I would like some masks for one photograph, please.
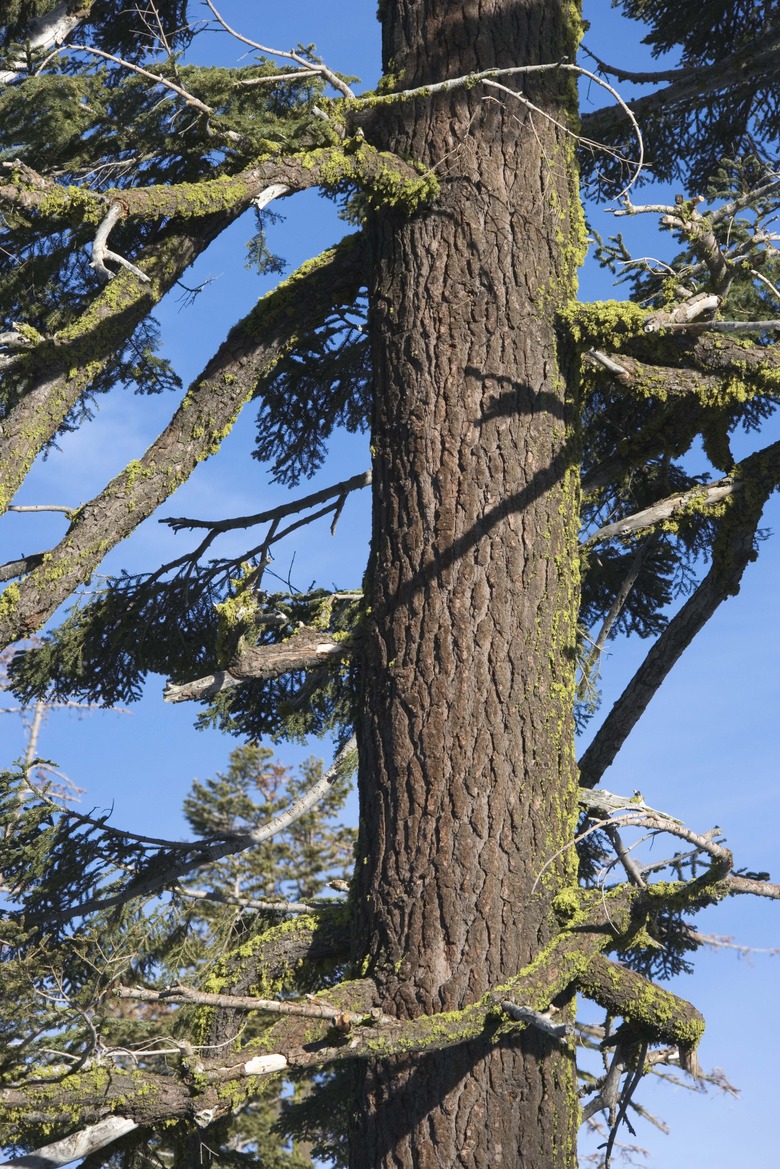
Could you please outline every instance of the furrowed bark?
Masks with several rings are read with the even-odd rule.
[[[3,647],[39,629],[79,585],[87,581],[104,556],[186,480],[199,462],[216,452],[245,402],[253,395],[258,382],[291,345],[302,327],[314,327],[334,296],[357,291],[364,279],[355,237],[350,237],[306,266],[258,302],[256,308],[236,326],[190,389],[169,424],[141,459],[133,463],[108,484],[104,491],[79,510],[63,540],[45,556],[45,562],[17,585],[8,586],[0,604],[0,643]]]
[[[457,1009],[528,964],[556,933],[551,898],[570,875],[571,852],[564,849],[535,890],[541,866],[569,840],[574,821],[571,708],[576,572],[577,481],[564,386],[569,370],[553,328],[554,310],[573,294],[579,226],[570,142],[552,122],[477,88],[403,102],[365,129],[370,140],[436,168],[442,194],[433,209],[403,221],[388,211],[370,223],[373,253],[369,319],[375,375],[373,545],[366,592],[369,608],[361,722],[361,816],[357,911],[358,936],[384,1010],[401,1018]],[[571,1055],[535,1029],[494,1043],[481,1038],[441,1055],[370,1063],[357,1093],[352,1141],[352,1166],[515,1166],[549,1168],[573,1165],[577,1104]],[[574,51],[567,13],[559,4],[492,0],[457,7],[439,0],[398,0],[382,5],[384,63],[401,90],[482,69],[562,59]],[[523,93],[561,122],[574,92],[560,74],[525,80]]]

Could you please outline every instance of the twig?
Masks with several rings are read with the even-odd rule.
[[[159,992],[145,988],[120,986],[117,991],[119,999],[154,1002],[191,1003],[207,1006],[248,1011],[261,1011],[272,1014],[332,1020],[338,1019],[340,1024],[351,1025],[364,1020],[366,1016],[342,1011],[325,1003],[270,1000],[256,997],[202,992],[182,985],[174,985]],[[396,1020],[381,1018],[370,1017],[372,1024],[381,1021],[392,1022]]]
[[[73,512],[74,508],[64,505],[10,505],[6,510],[10,512],[28,513],[39,512],[58,512],[68,514]]]
[[[210,0],[204,0],[220,24],[228,33],[243,43],[261,52],[291,60],[312,74],[321,76],[335,89],[346,98],[354,98],[355,94],[349,86],[322,62],[311,62],[295,52],[276,50],[262,45],[244,36],[229,26]]]
[[[122,58],[91,46],[71,44],[64,47],[57,52],[70,51],[78,51],[88,53],[124,67],[174,92],[183,98],[188,105],[207,115],[212,115],[215,111],[199,99],[177,84],[158,74],[153,73],[134,63]]]

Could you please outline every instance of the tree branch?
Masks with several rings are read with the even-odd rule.
[[[325,662],[337,662],[352,654],[352,644],[347,640],[338,640],[331,635],[316,629],[302,627],[287,640],[276,644],[241,647],[237,656],[227,669],[183,684],[167,683],[164,692],[164,700],[172,703],[209,698],[248,679],[264,679],[275,678],[287,673],[318,668]]]
[[[743,488],[744,484],[742,480],[734,481],[728,476],[716,482],[698,486],[686,492],[670,496],[651,505],[641,511],[600,528],[583,542],[582,549],[588,549],[606,540],[617,539],[625,537],[669,519],[687,510],[699,510],[714,506]]]
[[[352,236],[307,265],[260,300],[255,309],[235,328],[188,391],[168,426],[140,460],[134,462],[107,485],[103,492],[79,510],[63,540],[47,555],[47,561],[5,595],[0,625],[0,646],[8,645],[41,627],[79,584],[86,582],[108,551],[134,530],[192,471],[197,464],[215,451],[259,381],[285,353],[302,328],[314,327],[335,296],[356,295],[363,279],[358,238]]]
[[[220,1008],[312,1019],[321,1019],[345,1029],[366,1022],[376,1024],[396,1022],[376,1010],[366,1013],[345,1012],[336,1007],[313,1000],[305,1002],[285,1000],[272,1000],[251,996],[204,992],[182,985],[174,985],[158,991],[145,988],[120,986],[117,991],[119,999],[161,1003],[189,1003]]]
[[[747,564],[754,558],[754,540],[765,502],[780,478],[780,441],[748,458],[732,477],[735,483],[741,479],[749,484],[750,490],[731,493],[729,511],[722,521],[714,550],[712,567],[702,582],[652,646],[644,661],[615,704],[580,761],[580,783],[585,787],[594,787],[599,781],[676,661],[724,600],[737,592]]]
[[[743,89],[755,90],[757,83],[764,82],[764,88],[772,83],[772,79],[780,69],[780,43],[774,42],[765,47],[751,46],[711,65],[685,69],[677,79],[653,93],[626,103],[634,116],[638,120],[682,107],[689,111],[699,107],[710,95],[726,90],[737,93]],[[581,116],[582,131],[592,138],[604,140],[623,130],[625,115],[623,107],[617,104]]]
[[[10,1159],[1,1165],[0,1169],[55,1169],[81,1159],[106,1147],[139,1127],[135,1121],[121,1116],[110,1116],[93,1125],[36,1150],[31,1153]]]
[[[704,1019],[698,1010],[691,1004],[624,966],[614,962],[599,954],[594,956],[578,980],[578,986],[581,992],[614,1015],[630,1020],[632,1028],[638,1028],[654,1041],[671,1043],[679,1048],[682,1068],[694,1075],[699,1074],[695,1051],[704,1030]]]
[[[356,765],[356,743],[353,736],[342,748],[324,775],[302,796],[281,813],[255,829],[182,845],[155,855],[144,868],[137,872],[119,893],[103,897],[99,895],[55,913],[46,913],[46,921],[64,921],[87,914],[125,904],[132,900],[151,896],[169,887],[188,874],[203,867],[262,843],[279,834],[303,816],[327,794],[335,780],[350,772]]]

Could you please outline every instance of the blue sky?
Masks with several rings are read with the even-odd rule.
[[[673,672],[605,778],[605,787],[620,792],[641,788],[649,805],[668,810],[702,832],[720,823],[740,865],[769,870],[776,864],[780,618],[777,583],[780,555],[776,538],[763,545],[759,561],[748,569],[740,596],[722,607]],[[650,1084],[641,1098],[672,1127],[668,1138],[640,1120],[636,1142],[652,1151],[651,1163],[669,1169],[687,1169],[696,1157],[714,1169],[739,1164],[768,1169],[776,1163],[770,1124],[780,1069],[772,1000],[778,960],[756,953],[749,961],[727,951],[700,953],[695,977],[679,981],[675,989],[701,1007],[708,1021],[701,1063],[722,1068],[743,1093],[739,1100]],[[192,781],[223,769],[234,741],[215,732],[195,733],[193,708],[161,703],[163,679],[151,678],[144,699],[127,712],[52,713],[39,748],[85,789],[84,806],[114,807],[116,825],[166,836],[182,834],[181,803]],[[171,415],[173,397],[139,398],[119,389],[101,402],[98,417],[37,465],[15,502],[79,504],[94,495],[114,473],[139,456]],[[379,71],[379,35],[374,0],[342,0],[327,5],[311,0],[290,0],[283,6],[225,0],[220,9],[233,25],[265,44],[286,49],[312,40],[330,67],[374,85]],[[272,283],[244,269],[244,248],[253,231],[247,216],[222,237],[186,278],[188,285],[214,278],[191,309],[182,309],[173,297],[159,311],[171,359],[187,384],[236,321]],[[159,514],[211,517],[255,512],[287,499],[287,491],[269,484],[263,468],[249,458],[254,430],[251,408],[229,436],[219,457],[201,466]],[[369,500],[367,491],[350,498],[335,534],[307,527],[279,551],[275,567],[286,576],[294,554],[293,581],[348,587],[360,582],[367,551]],[[329,202],[309,191],[277,205],[286,221],[272,229],[271,244],[294,267],[334,241],[345,231]],[[699,929],[730,935],[747,946],[770,947],[779,942],[774,903],[739,898],[698,919]],[[585,41],[606,59],[641,68],[651,64],[638,27],[620,18],[606,0],[585,5],[592,26]],[[105,571],[149,569],[195,543],[186,533],[174,538],[153,517],[107,559]],[[62,516],[15,516],[8,519],[2,559],[50,545],[65,530]],[[321,473],[298,490],[304,494],[368,467],[366,436],[339,436]],[[637,639],[611,647],[604,662],[604,714],[649,647]],[[621,224],[636,253],[659,254],[665,245],[648,218]],[[583,300],[615,295],[604,273],[587,264],[580,285]],[[19,754],[23,738],[15,720],[4,719],[6,760]],[[237,61],[246,50],[225,36],[213,42],[221,64]],[[329,748],[315,742],[307,747],[279,746],[280,759],[291,762]],[[764,524],[780,531],[780,501],[775,495]],[[603,210],[593,213],[594,227],[608,235],[614,224]],[[754,449],[755,436],[748,436],[741,453]],[[638,202],[652,197],[647,189],[635,195]]]

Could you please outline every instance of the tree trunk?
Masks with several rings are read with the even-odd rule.
[[[557,932],[551,899],[575,877],[571,841],[577,813],[572,711],[577,592],[577,454],[567,395],[570,369],[555,327],[556,311],[572,296],[582,237],[572,138],[549,118],[571,126],[576,97],[571,77],[554,71],[501,82],[525,96],[537,112],[506,92],[479,86],[380,107],[366,134],[372,143],[435,167],[442,186],[438,202],[410,219],[384,211],[370,225],[373,251],[370,320],[375,385],[373,431],[373,539],[368,581],[369,624],[363,668],[357,938],[387,1010],[402,1017],[459,1008],[527,965]],[[361,1074],[352,1137],[352,1165],[358,1167],[520,1166],[537,1169],[573,1166],[577,1103],[573,1053],[530,1029],[426,1056],[371,1064]],[[384,69],[400,90],[475,71],[572,59],[577,39],[569,4],[539,0],[386,0],[381,5]]]

